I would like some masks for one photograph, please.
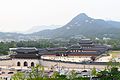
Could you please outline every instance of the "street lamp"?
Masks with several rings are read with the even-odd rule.
[[[40,66],[40,55],[37,53],[36,55]],[[38,78],[38,71],[39,73],[38,68],[38,64],[37,66],[37,70],[36,68],[37,76]]]
[[[90,80],[92,80],[91,71],[90,66],[90,62],[86,62],[86,63],[88,66],[88,70],[90,71],[89,76],[90,76]]]
[[[36,55],[40,66],[40,58],[39,54],[36,54]]]
[[[60,74],[60,61],[59,59],[58,70]]]

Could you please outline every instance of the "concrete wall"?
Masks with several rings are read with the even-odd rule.
[[[30,67],[32,62],[36,65],[37,64],[39,64],[39,60],[35,59],[12,59],[13,65],[17,67],[18,67],[17,64],[19,61],[21,65],[20,66],[20,67],[24,67],[24,62],[27,62],[28,64],[27,68],[28,67]]]
[[[27,67],[31,67],[31,64],[33,61],[34,65],[39,64],[39,60],[35,59],[13,59],[11,60],[1,60],[0,63],[0,67],[3,68],[9,68],[22,69],[27,69]],[[24,66],[24,62],[27,62],[28,66]],[[17,66],[17,63],[20,62],[20,66]]]
[[[84,69],[84,68],[88,69],[92,69],[94,67],[98,69],[104,69],[104,68],[108,66],[106,65],[92,65],[88,64],[90,65],[82,64],[76,64],[70,63],[56,62],[48,61],[33,59],[13,59],[11,60],[6,60],[0,61],[0,67],[3,66],[6,68],[10,68],[9,67],[17,69],[28,69],[26,68],[31,66],[31,62],[34,62],[35,65],[40,63],[42,65],[46,67],[47,67],[51,68],[49,67],[54,66],[56,65],[60,67],[70,68],[68,69],[72,68],[70,69]],[[25,61],[28,63],[28,66],[24,67],[26,66],[23,65]],[[20,62],[21,64],[21,66],[17,66],[17,62]]]
[[[66,56],[68,57],[62,56],[52,56],[44,55],[40,57],[43,59],[56,60],[67,61],[76,62],[89,61],[91,60],[91,56]]]
[[[13,65],[13,61],[11,60],[0,60],[0,66],[7,66],[5,65],[9,66],[12,66]]]
[[[74,69],[93,69],[95,67],[97,69],[103,70],[104,69],[108,66],[106,65],[93,65],[79,64],[68,63],[58,62],[54,62],[41,60],[40,62],[42,63],[40,64],[46,67],[56,66],[54,65],[56,65],[60,67],[68,68],[71,69],[69,68]]]

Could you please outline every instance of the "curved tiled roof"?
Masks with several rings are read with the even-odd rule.
[[[105,46],[106,45],[101,45],[93,44],[93,41],[89,40],[81,40],[80,43],[82,44],[73,45],[67,48],[63,47],[57,48],[47,48],[41,49],[37,48],[39,49],[33,48],[16,48],[12,50],[11,48],[11,51],[16,52],[16,54],[12,54],[11,57],[14,58],[35,58],[33,59],[40,57],[40,55],[47,55],[45,54],[52,55],[61,54],[76,55],[97,55],[95,56],[105,53],[105,51],[109,50],[109,47]]]
[[[38,54],[13,54],[9,56],[12,58],[16,58],[29,59],[39,59],[40,57],[40,55]]]
[[[84,40],[80,40],[79,44],[92,44],[94,42],[92,40],[86,39],[82,39]]]

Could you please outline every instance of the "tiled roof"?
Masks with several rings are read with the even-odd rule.
[[[32,59],[36,59],[40,58],[40,55],[38,54],[13,54],[9,56],[12,58],[23,58]]]
[[[10,51],[14,51],[18,53],[38,53],[39,52],[38,49],[34,48],[17,48]]]
[[[80,40],[79,44],[90,44],[94,42],[90,40]]]

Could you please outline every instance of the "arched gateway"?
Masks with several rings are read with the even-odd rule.
[[[10,56],[13,60],[14,63],[15,61],[15,65],[21,68],[24,67],[22,68],[26,67],[35,66],[35,65],[40,63],[39,62],[41,55],[39,55],[39,50],[35,48],[14,48],[16,49],[12,48],[14,49],[10,49],[11,54],[12,53]]]
[[[17,66],[21,66],[21,63],[19,62],[17,62]]]
[[[25,60],[24,65],[24,66],[28,66],[28,64]]]

